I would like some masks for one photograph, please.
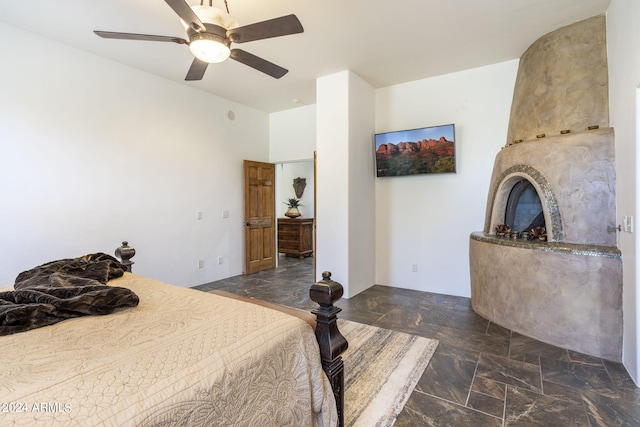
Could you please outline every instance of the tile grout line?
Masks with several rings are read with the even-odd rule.
[[[474,372],[472,376],[472,380],[470,384],[467,396],[464,407],[468,407],[472,389],[475,381],[479,363],[482,352],[479,352],[478,357],[476,361],[476,366],[474,370]]]
[[[507,415],[506,411],[507,407],[507,403],[508,391],[509,387],[505,384],[505,393],[503,405],[503,412],[502,423],[502,427],[505,427],[506,425],[506,421]]]

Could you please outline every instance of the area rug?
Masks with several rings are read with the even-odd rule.
[[[438,341],[400,332],[393,331],[350,321],[338,319],[338,327],[349,343],[349,349],[342,355],[345,366],[345,403],[344,414],[346,427],[384,427],[393,425],[419,380],[437,347]]]

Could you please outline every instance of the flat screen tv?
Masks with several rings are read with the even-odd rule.
[[[454,124],[443,125],[375,134],[375,150],[376,172],[377,177],[414,175],[423,174],[456,173],[455,152],[455,137]]]

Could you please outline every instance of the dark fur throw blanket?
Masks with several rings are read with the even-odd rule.
[[[107,254],[97,253],[76,258],[53,261],[23,272],[17,276],[13,291],[0,292],[0,335],[7,335],[53,324],[66,319],[89,315],[100,315],[112,313],[119,308],[138,306],[139,297],[129,289],[105,285],[108,281],[122,276],[127,269],[116,259]]]

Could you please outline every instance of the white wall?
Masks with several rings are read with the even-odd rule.
[[[316,148],[316,106],[315,105],[305,106],[270,114],[269,119],[270,126],[269,130],[270,148],[269,159],[274,163],[313,159],[313,154]]]
[[[313,160],[304,161],[285,163],[280,163],[276,165],[276,215],[283,218],[287,208],[284,202],[290,198],[296,197],[293,185],[293,180],[299,177],[306,178],[306,186],[300,199],[302,205],[299,209],[303,217],[309,218],[314,216],[314,187]]]
[[[312,217],[314,210],[313,177],[313,156],[316,149],[316,104],[296,108],[269,114],[269,120],[270,162],[278,164],[276,170],[276,212],[278,216],[282,216],[286,208],[282,203],[287,199],[295,196],[292,186],[294,178],[299,177],[307,178],[307,185],[302,198],[303,208],[300,209],[305,217]]]
[[[640,31],[637,24],[640,20],[640,4],[635,0],[613,0],[607,12],[607,42],[609,65],[610,120],[615,132],[616,148],[616,175],[617,211],[618,223],[622,224],[622,215],[633,215],[637,224],[640,185],[636,171],[640,165],[637,146],[640,142],[637,126],[640,120],[638,108],[640,101]],[[637,384],[640,384],[640,351],[638,307],[640,302],[640,294],[637,290],[637,269],[638,257],[637,248],[639,244],[640,234],[636,225],[636,234],[619,233],[618,245],[623,255],[623,308],[624,324],[623,347],[623,363]]]
[[[374,284],[374,272],[370,264],[375,255],[374,218],[373,158],[369,151],[374,125],[374,89],[351,71],[343,71],[319,78],[316,85],[317,97],[317,184],[317,203],[316,210],[317,246],[316,261],[318,277],[324,271],[331,271],[334,279],[343,285],[346,299]]]
[[[349,233],[350,237],[349,248],[349,256],[350,270],[348,280],[348,292],[344,293],[348,297],[355,295],[367,289],[375,284],[375,270],[370,266],[376,250],[375,231],[376,222],[375,199],[374,152],[370,150],[375,126],[375,92],[373,88],[356,74],[351,72],[349,82],[349,144],[348,153],[350,166],[348,175],[349,183]],[[344,210],[337,206],[338,211]]]
[[[470,233],[483,229],[488,190],[495,154],[505,145],[510,111],[519,60],[506,62],[376,90],[376,133],[455,123],[456,155],[456,174],[450,174],[376,178],[376,283],[418,290],[470,297],[468,250]],[[417,264],[417,272],[412,272],[412,264]]]
[[[269,118],[267,114],[156,77],[0,24],[0,55],[3,64],[0,68],[0,146],[0,195],[2,202],[0,213],[0,283],[11,283],[19,272],[49,260],[100,251],[112,253],[122,240],[127,240],[138,250],[133,271],[182,286],[190,286],[242,273],[243,264],[242,159],[268,161]],[[230,108],[237,113],[234,123],[224,119],[224,111]],[[198,259],[205,260],[205,268],[197,269]],[[203,211],[203,220],[196,220],[196,211]],[[225,257],[222,266],[216,263],[218,255]],[[220,218],[223,210],[229,211],[229,218]]]

